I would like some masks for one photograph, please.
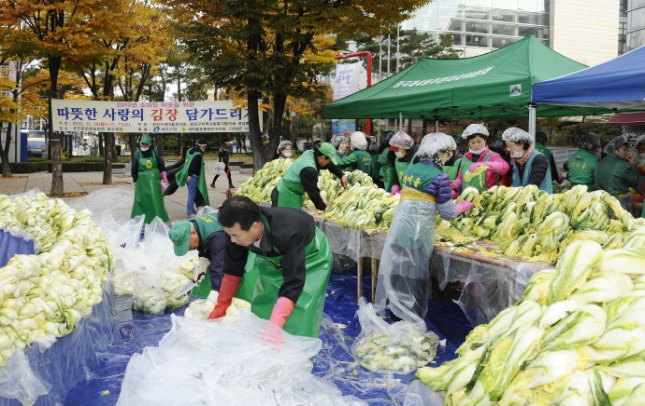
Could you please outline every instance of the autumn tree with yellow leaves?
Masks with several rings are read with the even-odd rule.
[[[282,132],[283,117],[288,97],[306,97],[316,90],[317,78],[332,61],[320,63],[316,58],[320,55],[314,43],[315,37],[338,35],[346,37],[357,31],[377,35],[387,27],[407,19],[414,10],[428,2],[428,0],[315,0],[302,1],[250,0],[245,1],[225,0],[202,1],[198,0],[165,0],[174,13],[175,20],[183,32],[182,41],[187,45],[195,64],[202,67],[217,87],[245,92],[247,96],[251,141],[256,169],[272,158]],[[271,115],[267,131],[270,141],[266,148],[262,144],[259,116],[259,103],[262,98],[269,98],[272,104]],[[312,57],[305,57],[309,51]]]

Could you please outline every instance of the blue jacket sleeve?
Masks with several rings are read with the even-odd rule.
[[[155,151],[156,156],[157,160],[157,163],[159,170],[160,173],[166,171],[165,167],[165,163],[161,155],[160,151],[156,150]]]
[[[131,169],[131,175],[133,179],[133,180],[136,184],[138,177],[138,159],[136,155],[136,153],[133,158]]]
[[[206,244],[208,247],[210,254],[210,259],[209,273],[212,289],[213,290],[219,291],[224,274],[224,253],[226,249],[226,233],[223,231],[219,231],[211,234],[206,240]]]

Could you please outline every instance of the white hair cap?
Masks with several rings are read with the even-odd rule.
[[[354,148],[355,149],[361,150],[365,150],[368,146],[366,137],[364,133],[359,131],[355,131],[357,132],[352,133],[351,138],[350,136],[351,144]]]
[[[413,138],[403,131],[399,130],[392,137],[389,142],[390,145],[400,148],[406,149],[410,149],[414,144]]]
[[[349,138],[341,134],[339,134],[334,136],[333,137],[331,141],[332,145],[336,148],[338,148],[343,141],[345,141],[349,142]]]
[[[280,142],[277,148],[277,153],[280,154],[286,147],[291,146],[292,146],[292,144],[291,142],[287,140],[284,140]]]
[[[529,133],[525,131],[520,128],[512,127],[505,130],[502,135],[502,139],[505,141],[515,142],[513,143],[523,142],[527,146],[531,146],[533,143],[533,137]]]
[[[464,131],[462,135],[462,138],[466,139],[470,136],[475,134],[479,134],[485,137],[486,139],[489,135],[489,133],[486,127],[480,124],[470,124]]]
[[[441,132],[434,132],[436,133],[431,133],[424,136],[420,144],[417,155],[420,159],[432,159],[440,153],[443,152],[456,150],[457,146],[453,138],[453,137]]]

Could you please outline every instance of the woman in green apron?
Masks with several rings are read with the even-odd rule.
[[[488,143],[489,133],[485,126],[478,124],[470,124],[463,133],[461,137],[467,140],[469,148],[469,152],[465,154],[461,160],[461,164],[455,180],[451,182],[452,193],[452,197],[455,198],[461,194],[462,190],[468,187],[474,187],[482,192],[498,184],[500,178],[508,173],[510,166],[499,154],[490,150],[487,144]],[[480,168],[476,175],[472,173],[479,168]]]
[[[538,188],[551,194],[553,193],[550,168],[547,158],[541,153],[532,148],[533,138],[530,134],[520,128],[512,127],[504,131],[502,137],[506,144],[508,150],[514,160],[512,172],[513,173],[511,187],[522,187],[530,184],[538,186]]]
[[[331,143],[322,143],[320,148],[306,151],[294,162],[289,167],[285,172],[274,189],[271,198],[273,207],[289,207],[297,209],[301,209],[304,202],[304,193],[307,193],[315,207],[319,210],[325,210],[327,205],[321,195],[317,184],[319,171],[321,169],[327,169],[341,180],[342,187],[348,188],[347,177],[341,169],[331,161],[336,151]]]
[[[219,212],[218,219],[228,236],[224,258],[224,275],[217,304],[208,319],[216,319],[224,316],[234,296],[250,302],[253,313],[292,334],[311,337],[318,337],[321,325],[326,291],[333,260],[326,236],[316,227],[313,218],[305,212],[288,208],[261,208],[246,197],[234,196],[224,202]],[[252,254],[256,256],[254,266],[246,266]]]
[[[196,141],[196,146],[187,151],[184,164],[182,168],[175,176],[176,181],[178,186],[188,185],[188,197],[186,211],[188,218],[196,216],[195,204],[198,207],[208,206],[210,204],[209,200],[204,171],[203,154],[207,147],[207,142],[203,137]]]
[[[423,320],[428,310],[429,282],[429,264],[433,249],[433,237],[437,211],[444,220],[453,220],[460,214],[471,209],[474,204],[465,200],[455,204],[450,197],[450,182],[446,173],[442,171],[443,164],[449,159],[456,146],[453,138],[443,133],[433,133],[425,136],[420,145],[418,155],[421,160],[407,169],[402,177],[403,187],[401,198],[390,227],[383,249],[379,267],[375,303],[375,310],[384,317],[387,304],[393,321],[403,320],[420,325],[425,332],[425,324]]]
[[[356,131],[350,136],[350,147],[351,151],[345,158],[335,163],[344,170],[359,170],[371,176],[372,174],[372,160],[370,155],[366,150],[368,146],[368,142],[364,132]]]
[[[597,190],[604,190],[618,199],[624,209],[631,213],[631,194],[629,188],[638,188],[639,175],[637,166],[634,157],[628,155],[628,140],[623,136],[618,136],[611,140],[605,148],[607,155],[596,165],[595,172],[595,185]]]
[[[331,143],[336,150],[335,156],[332,159],[333,163],[335,164],[344,158],[349,147],[350,138],[343,134],[332,136]]]
[[[131,213],[131,218],[141,215],[145,215],[144,224],[150,224],[156,216],[165,222],[170,221],[164,206],[162,193],[161,180],[168,186],[168,180],[164,162],[158,150],[150,148],[152,141],[151,137],[147,134],[143,134],[140,141],[140,148],[134,155],[131,172],[132,177],[135,184],[135,191],[133,207]]]
[[[394,162],[395,175],[393,179],[393,184],[391,190],[391,195],[401,195],[401,185],[403,174],[412,163],[413,165],[416,154],[416,149],[414,139],[406,133],[402,131],[397,131],[390,140],[390,145],[389,150],[395,153],[396,158]]]
[[[390,194],[396,175],[394,168],[394,162],[396,158],[394,152],[389,150],[389,141],[395,133],[391,131],[387,131],[383,140],[378,150],[379,155],[378,162],[380,167],[379,172],[379,176],[383,184],[383,188]]]

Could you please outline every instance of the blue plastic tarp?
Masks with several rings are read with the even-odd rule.
[[[349,351],[352,341],[360,332],[360,325],[355,313],[358,308],[356,294],[356,270],[350,270],[343,273],[332,273],[327,291],[323,324],[320,337],[323,343],[320,353],[314,360],[313,373],[335,384],[344,395],[353,395],[371,405],[383,405],[402,404],[413,374],[387,376],[370,372],[356,365]],[[124,374],[131,355],[137,352],[141,353],[146,346],[158,346],[160,340],[171,328],[170,314],[183,315],[186,306],[158,317],[130,311],[131,297],[115,297],[114,304],[116,321],[113,329],[115,341],[106,351],[97,355],[99,364],[98,373],[93,374],[70,392],[65,400],[64,405],[110,406],[115,405],[118,399]],[[454,351],[464,341],[465,337],[472,328],[459,307],[452,303],[429,300],[429,314],[426,320],[429,329],[435,332],[441,340],[446,339],[445,349],[439,353],[435,365],[456,357]],[[370,279],[366,274],[363,285],[365,292],[371,292]]]
[[[9,232],[0,230],[0,268],[6,266],[9,260],[16,254],[34,254],[34,241],[13,235]]]
[[[645,109],[645,45],[607,62],[573,73],[553,79],[534,84],[532,88],[532,101],[539,105],[562,105],[586,107],[601,107],[609,109]]]

